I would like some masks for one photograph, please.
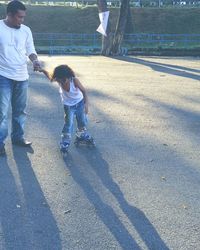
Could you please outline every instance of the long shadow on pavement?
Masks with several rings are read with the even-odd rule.
[[[104,160],[102,156],[98,149],[94,150],[91,152],[85,148],[80,148],[79,153],[83,155],[86,159],[89,165],[95,172],[100,179],[105,188],[110,191],[117,201],[124,214],[128,217],[134,228],[142,239],[148,248],[149,249],[160,249],[165,250],[169,249],[160,237],[158,233],[151,223],[145,215],[141,210],[129,204],[126,200],[120,188],[117,184],[112,178],[109,172],[109,166],[105,159]]]
[[[0,249],[14,249],[25,249],[28,243],[28,236],[25,231],[24,218],[23,212],[20,207],[21,199],[18,192],[18,188],[14,177],[9,165],[6,157],[0,157],[0,165],[1,169],[0,176],[0,195],[1,199],[0,204],[0,238],[1,240]]]
[[[111,206],[110,206],[104,202],[102,200],[100,196],[93,188],[89,181],[82,174],[79,167],[74,161],[72,157],[68,154],[67,157],[63,157],[64,161],[74,180],[81,188],[90,202],[95,207],[97,215],[99,216],[102,221],[107,227],[116,239],[122,248],[123,249],[128,250],[132,249],[137,250],[141,249],[125,227],[118,217],[118,216],[114,211]]]
[[[21,219],[21,223],[18,224],[18,229],[20,233],[22,227],[24,226],[27,230],[22,233],[26,239],[26,244],[19,248],[14,249],[38,249],[36,250],[45,249],[54,249],[58,250],[61,249],[61,241],[59,235],[59,230],[57,226],[53,215],[47,202],[41,188],[33,169],[31,162],[28,156],[28,151],[23,148],[13,146],[13,151],[14,159],[16,163],[22,189],[23,202],[22,206],[23,212],[23,216]],[[21,240],[16,238],[15,241],[19,241]]]
[[[109,172],[109,166],[107,162],[103,159],[99,151],[93,153],[92,155],[83,149],[82,154],[88,162],[88,164],[96,173],[103,184],[113,195],[119,204],[121,209],[124,213],[129,219],[133,226],[140,236],[143,241],[149,249],[168,249],[168,248],[163,241],[154,227],[142,211],[135,207],[129,204],[126,200],[120,188],[117,184],[112,178]],[[102,221],[105,225],[110,231],[119,243],[123,249],[140,249],[138,245],[135,241],[130,233],[120,220],[117,214],[116,214],[111,206],[103,201],[98,193],[95,191],[90,182],[81,172],[80,169],[79,164],[71,158],[65,158],[64,160],[66,165],[69,169],[74,180],[81,188],[90,202],[96,209],[97,214]],[[137,59],[131,58],[130,62],[137,63],[148,66],[157,71],[194,79],[198,81],[200,77],[192,73],[182,72],[172,65],[166,65],[158,63],[150,62],[141,59]],[[130,60],[124,60],[124,56],[121,60],[126,61]],[[39,87],[38,85],[38,91],[41,91]],[[162,168],[166,168],[165,164]],[[124,134],[119,134],[124,137]],[[180,166],[182,163],[180,160]],[[46,95],[45,92],[42,94]],[[102,111],[102,115],[104,114]]]
[[[151,223],[142,211],[135,207],[129,205],[124,196],[120,188],[117,184],[112,178],[109,172],[109,166],[107,162],[103,159],[100,152],[96,149],[91,151],[83,147],[78,149],[79,153],[85,157],[89,165],[95,172],[107,190],[109,190],[116,199],[125,215],[128,217],[134,228],[142,239],[143,241],[150,250],[157,249],[167,250],[169,249],[165,244],[160,237],[158,233]],[[89,182],[81,173],[78,166],[75,163],[70,155],[64,158],[65,163],[75,181],[82,189],[89,200],[95,207],[98,215],[114,236],[122,248],[127,250],[134,249],[140,249],[140,248],[117,216],[112,208],[103,202],[98,194],[94,190]]]

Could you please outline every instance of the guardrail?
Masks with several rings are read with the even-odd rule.
[[[124,37],[124,41],[123,43],[129,46],[131,45],[132,46],[136,48],[150,47],[154,48],[155,47],[160,48],[158,47],[167,48],[175,48],[179,49],[186,48],[186,49],[190,48],[199,47],[200,49],[200,34],[126,34]]]
[[[62,33],[34,33],[33,35],[36,48],[39,53],[58,54],[83,54],[98,53],[100,52],[101,44],[101,35],[97,33],[91,34],[74,34],[70,33],[66,34]]]
[[[50,33],[33,33],[35,44],[38,53],[57,54],[99,54],[101,49],[101,35],[97,33],[91,34],[78,34]],[[200,49],[200,34],[125,34],[122,46],[126,52],[133,50],[152,49],[162,50],[163,49],[191,49]]]

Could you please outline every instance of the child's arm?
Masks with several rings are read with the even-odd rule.
[[[51,82],[52,78],[49,72],[44,69],[40,69],[39,72],[45,73],[44,74]]]
[[[88,114],[88,97],[85,89],[81,83],[77,78],[74,78],[74,83],[76,88],[77,86],[83,94],[85,106],[85,113]]]

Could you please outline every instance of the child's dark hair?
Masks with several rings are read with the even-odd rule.
[[[26,7],[25,6],[22,2],[16,0],[12,0],[14,1],[9,2],[7,6],[7,14],[10,13],[13,15],[14,15],[19,11],[17,10],[21,10],[26,11]]]
[[[54,71],[52,77],[52,79],[50,80],[54,81],[54,80],[56,81],[58,79],[69,79],[75,77],[75,75],[72,69],[67,65],[60,65],[58,66],[54,69]]]

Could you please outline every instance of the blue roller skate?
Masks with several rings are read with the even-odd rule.
[[[67,153],[68,151],[69,146],[70,144],[66,142],[60,142],[60,151],[63,153]]]
[[[70,138],[67,136],[62,135],[61,137],[62,139],[60,143],[60,151],[65,154],[66,152],[67,154],[70,144]]]
[[[76,134],[75,143],[74,141],[75,146],[79,147],[77,146],[81,145],[85,145],[89,147],[95,147],[95,143],[93,137],[89,135],[86,131],[82,131],[84,132],[77,132]]]

